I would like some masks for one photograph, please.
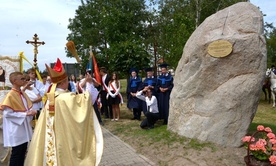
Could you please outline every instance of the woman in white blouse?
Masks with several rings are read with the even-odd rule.
[[[144,89],[136,93],[136,97],[146,102],[147,108],[147,113],[146,111],[145,115],[147,118],[143,121],[141,122],[140,127],[144,129],[153,129],[154,127],[155,122],[160,118],[158,107],[158,105],[157,98],[153,95],[152,94],[152,90],[150,88],[146,87]],[[146,93],[144,96],[143,93]]]
[[[113,105],[112,106],[113,118],[111,121],[118,121],[120,117],[120,111],[119,104],[122,103],[123,103],[123,101],[122,97],[120,93],[120,81],[119,81],[117,73],[113,72],[112,75],[112,77],[108,84],[108,92],[107,97],[109,104]]]

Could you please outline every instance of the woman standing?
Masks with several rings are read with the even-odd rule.
[[[127,84],[127,100],[128,98],[127,107],[131,110],[132,108],[133,112],[133,118],[130,120],[141,120],[141,114],[142,104],[141,100],[139,100],[136,96],[137,91],[138,93],[140,86],[141,88],[142,80],[138,75],[138,71],[136,68],[132,68],[130,71],[131,76]]]
[[[123,103],[123,101],[122,97],[120,93],[120,80],[119,82],[117,73],[113,72],[112,75],[111,79],[108,84],[108,92],[107,97],[109,104],[113,105],[112,106],[113,118],[111,121],[118,121],[120,117],[120,111],[119,104],[122,103]]]
[[[77,89],[76,91],[77,86],[76,88],[76,81],[77,83],[75,75],[71,74],[73,75],[70,75],[69,82],[71,88],[71,92],[72,92],[76,93]]]

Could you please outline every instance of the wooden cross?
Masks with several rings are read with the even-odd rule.
[[[26,43],[28,44],[32,44],[34,47],[34,61],[33,59],[34,63],[34,67],[36,70],[37,66],[37,60],[38,48],[37,50],[38,46],[43,45],[46,43],[44,41],[40,42],[38,42],[39,39],[37,34],[35,34],[33,38],[34,41],[31,41],[27,40]]]

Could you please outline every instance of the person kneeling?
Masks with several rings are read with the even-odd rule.
[[[159,115],[157,99],[156,97],[152,95],[152,93],[151,89],[146,87],[147,88],[145,88],[137,93],[136,96],[138,98],[141,100],[145,101],[147,106],[147,112],[145,113],[146,119],[145,119],[141,122],[140,127],[144,129],[150,129],[154,128],[154,125],[157,120],[158,120],[160,115]],[[146,92],[145,96],[144,94],[143,96],[143,92]]]

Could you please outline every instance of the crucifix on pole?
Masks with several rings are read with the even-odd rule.
[[[43,45],[46,43],[44,41],[40,42],[38,42],[39,39],[37,34],[35,34],[33,38],[34,41],[31,41],[27,40],[26,43],[28,44],[32,44],[34,47],[34,61],[33,59],[34,63],[34,67],[36,70],[37,66],[37,60],[38,48],[37,50],[38,46]]]

